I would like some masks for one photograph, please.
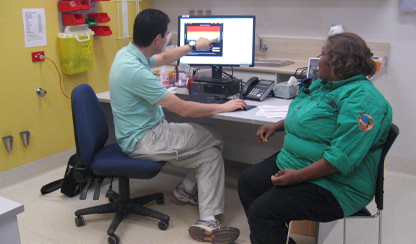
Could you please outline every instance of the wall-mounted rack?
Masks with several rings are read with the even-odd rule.
[[[103,36],[107,36],[113,34],[109,26],[101,26],[100,23],[105,23],[110,21],[110,18],[107,13],[99,13],[98,11],[97,2],[104,1],[111,1],[109,0],[58,0],[58,4],[60,27],[60,31],[63,32],[67,26],[86,24],[92,29],[96,30],[94,37]]]

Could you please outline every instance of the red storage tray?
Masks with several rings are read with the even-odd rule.
[[[63,25],[71,25],[84,24],[86,21],[83,15],[81,14],[62,14],[62,21]]]
[[[91,9],[91,6],[88,0],[80,0],[81,4],[81,9],[83,10],[87,10]]]
[[[60,12],[70,12],[75,11],[83,9],[82,8],[81,2],[78,0],[71,0],[67,1],[59,1],[58,4]]]
[[[88,18],[92,18],[97,20],[98,23],[105,23],[110,21],[110,18],[107,13],[89,13],[88,16]]]
[[[96,37],[97,36],[108,36],[112,34],[112,32],[109,26],[90,26],[90,29],[94,31]]]

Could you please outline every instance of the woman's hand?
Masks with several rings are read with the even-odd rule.
[[[322,177],[339,171],[337,168],[329,163],[325,158],[321,158],[321,159],[311,164],[304,168],[298,170],[289,168],[281,170],[276,174],[271,176],[271,179],[274,185],[279,186],[284,186],[296,184],[300,183],[304,181],[310,180]]]
[[[284,169],[273,175],[272,174],[271,179],[273,183],[273,185],[280,186],[286,186],[290,185],[297,184],[303,181],[301,176],[299,172],[299,170],[293,169]]]
[[[268,125],[264,126],[261,126],[258,130],[256,134],[256,136],[259,142],[262,143],[266,143],[268,142],[268,138],[274,135],[276,131],[274,127],[274,125]]]
[[[283,131],[284,129],[284,121],[286,120],[281,120],[276,123],[271,125],[261,126],[258,130],[256,134],[256,136],[259,142],[262,143],[266,143],[268,142],[268,138],[272,136],[278,131]]]

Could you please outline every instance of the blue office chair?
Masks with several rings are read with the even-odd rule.
[[[125,216],[131,213],[139,215],[152,217],[160,220],[158,227],[162,230],[166,230],[169,225],[169,216],[142,206],[155,199],[158,204],[164,204],[164,197],[162,193],[157,193],[132,199],[130,197],[129,178],[144,179],[150,179],[157,175],[166,162],[156,162],[131,158],[124,154],[117,143],[112,144],[105,146],[108,136],[108,124],[101,106],[93,89],[88,84],[82,84],[73,89],[71,101],[76,146],[77,164],[75,169],[76,180],[86,185],[81,193],[80,199],[85,199],[88,188],[93,179],[97,179],[97,187],[93,198],[98,200],[100,184],[103,178],[119,178],[119,192],[118,194],[111,190],[111,185],[109,190],[106,195],[109,199],[110,203],[98,206],[77,210],[75,213],[75,222],[77,227],[85,225],[83,215],[109,213],[116,213],[116,214],[107,232],[109,236],[108,243],[113,244],[118,244],[120,240],[118,236],[114,234],[118,226]]]

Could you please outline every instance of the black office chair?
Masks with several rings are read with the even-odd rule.
[[[77,164],[75,169],[76,179],[86,185],[81,193],[80,199],[85,199],[88,188],[93,179],[97,179],[97,187],[93,198],[98,200],[100,184],[103,178],[119,178],[119,192],[118,194],[111,190],[111,186],[105,197],[109,197],[110,203],[98,206],[77,210],[75,213],[75,222],[78,227],[85,225],[83,215],[107,213],[116,213],[116,214],[107,232],[109,236],[108,243],[113,244],[118,244],[120,240],[118,236],[114,234],[118,226],[125,216],[131,213],[139,215],[152,217],[160,220],[158,227],[162,230],[166,230],[169,225],[169,216],[142,206],[142,205],[154,200],[159,204],[164,204],[164,197],[162,193],[157,193],[132,199],[130,197],[129,178],[146,179],[150,179],[157,175],[166,162],[156,162],[137,159],[132,159],[122,152],[118,144],[116,143],[105,146],[108,136],[108,125],[102,108],[92,88],[85,83],[73,88],[71,102],[76,146]]]
[[[384,164],[385,158],[389,150],[397,137],[399,133],[399,128],[394,124],[392,124],[388,135],[385,143],[384,143],[379,163],[377,179],[376,179],[375,202],[377,207],[377,211],[373,216],[371,213],[366,207],[356,213],[344,218],[344,222],[343,241],[344,244],[346,243],[346,218],[375,218],[379,216],[379,227],[378,240],[378,244],[381,244],[382,236],[382,214],[383,206],[384,184]],[[292,222],[289,222],[288,229],[287,244],[289,243],[289,236],[291,228]]]
[[[399,134],[399,128],[394,124],[392,124],[386,141],[383,146],[382,152],[379,163],[378,171],[378,175],[376,181],[376,188],[374,197],[377,208],[377,212],[372,215],[370,211],[366,207],[356,213],[344,218],[344,222],[343,241],[344,244],[346,243],[346,218],[374,218],[379,217],[378,243],[378,244],[382,244],[382,213],[384,202],[383,195],[384,197],[384,164],[385,158],[388,152],[395,140]]]

